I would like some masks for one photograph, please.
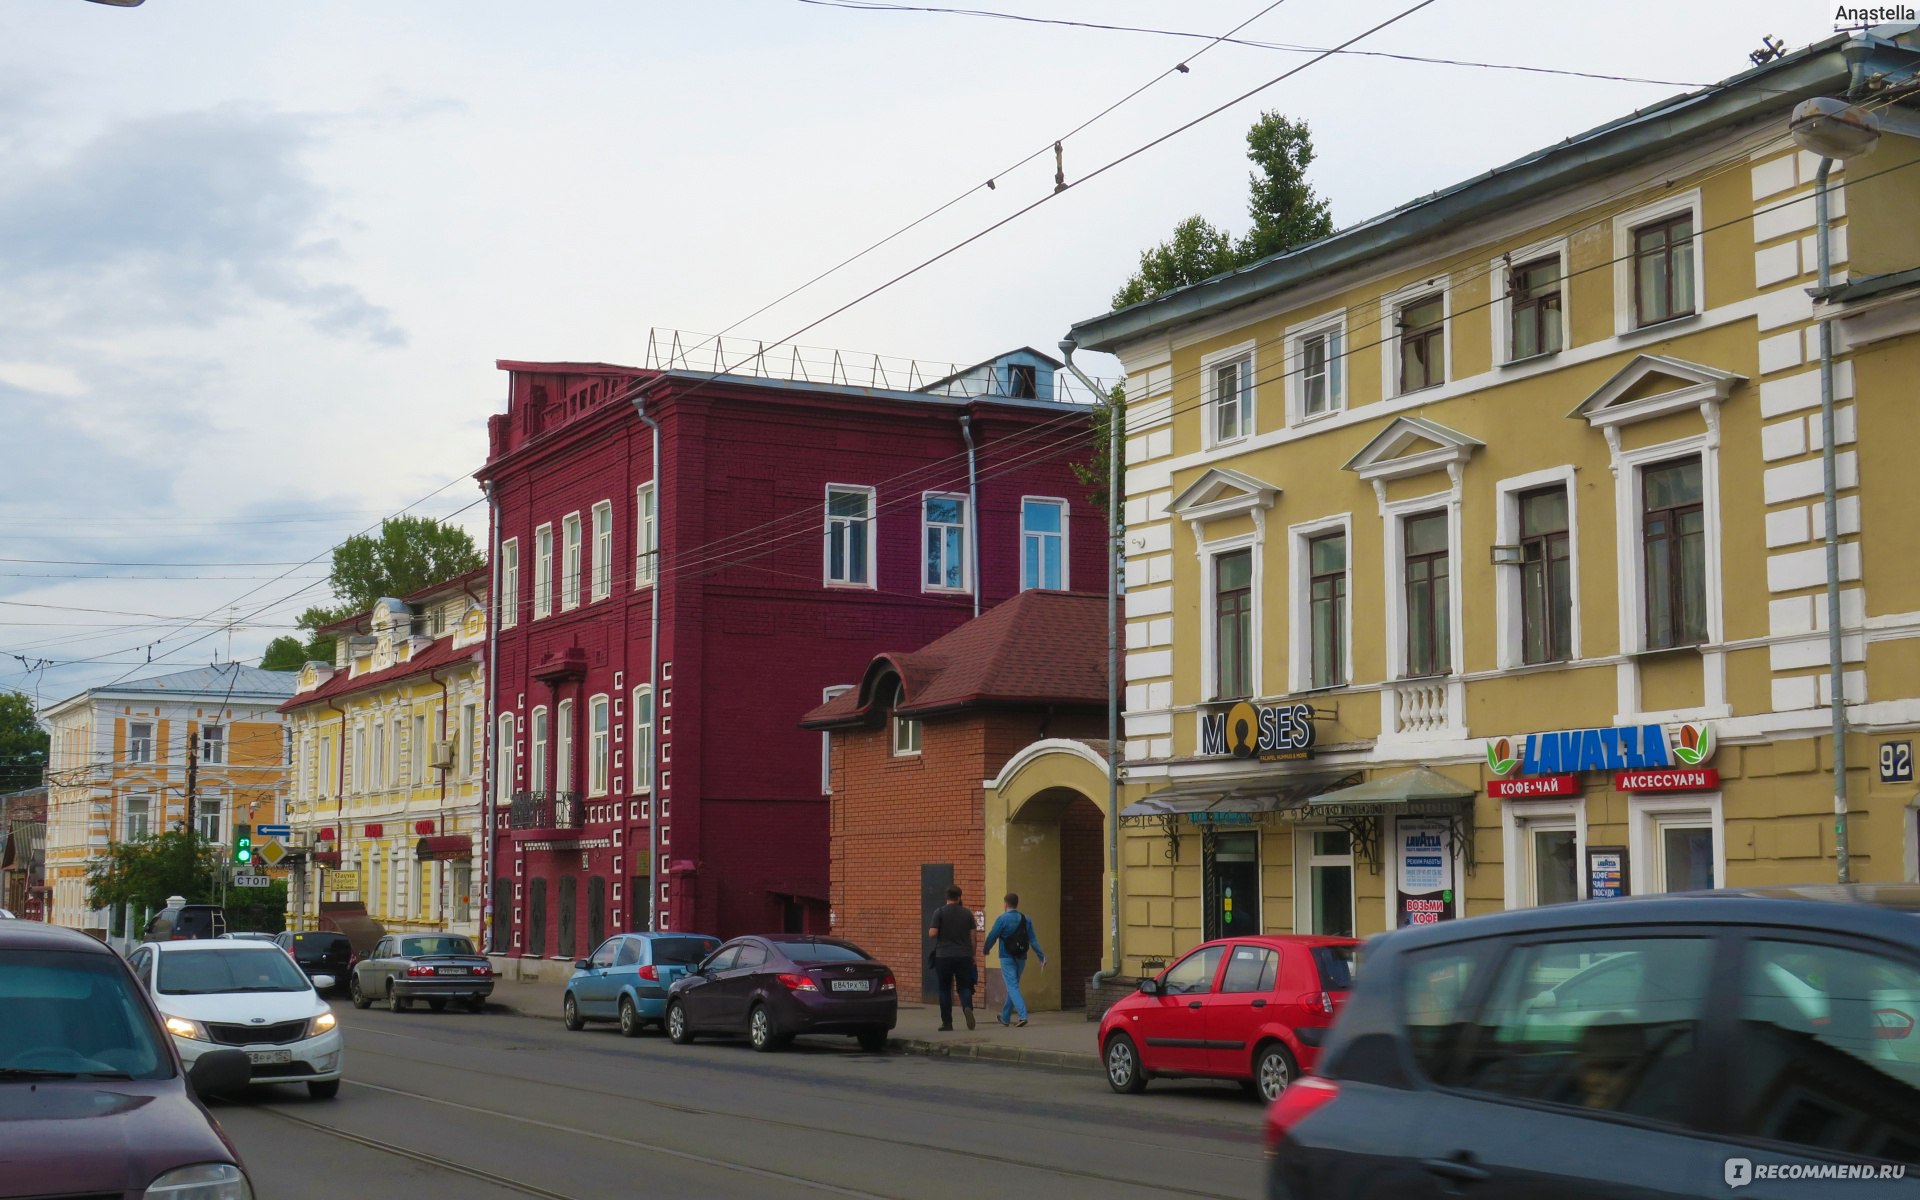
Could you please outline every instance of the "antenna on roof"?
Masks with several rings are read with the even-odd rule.
[[[1764,35],[1760,49],[1750,52],[1748,56],[1753,65],[1757,67],[1784,56],[1785,44],[1771,35]]]

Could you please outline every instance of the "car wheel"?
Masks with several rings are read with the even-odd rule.
[[[363,994],[359,981],[356,977],[350,977],[349,986],[349,995],[354,1008],[363,1010],[369,1008],[371,1004],[371,1000]]]
[[[326,1100],[336,1098],[342,1083],[339,1079],[323,1081],[311,1081],[306,1084],[310,1098],[317,1100]]]
[[[638,1037],[642,1031],[644,1024],[631,997],[622,997],[619,1007],[619,1030],[622,1035],[629,1038]]]
[[[427,1001],[430,1010],[437,1013],[445,1011],[448,1003],[447,999],[443,998],[434,998]]]
[[[1253,1066],[1255,1092],[1264,1101],[1270,1103],[1276,1100],[1298,1074],[1298,1068],[1288,1049],[1280,1043],[1272,1043],[1262,1048],[1256,1055]]]
[[[390,1011],[396,1013],[407,1011],[410,1007],[410,1001],[404,999],[394,990],[390,983],[386,995],[387,1003]]]
[[[1145,1073],[1140,1063],[1136,1046],[1128,1034],[1114,1034],[1108,1041],[1104,1055],[1105,1068],[1110,1087],[1117,1092],[1127,1094],[1136,1094],[1143,1090],[1147,1081]]]
[[[787,1044],[792,1039],[782,1036],[776,1029],[771,1014],[764,1004],[755,1004],[748,1017],[748,1037],[753,1049],[760,1052],[771,1052]]]
[[[884,1029],[867,1029],[857,1034],[857,1040],[861,1050],[870,1053],[880,1053],[885,1051],[889,1037],[889,1031]]]
[[[565,995],[563,1000],[562,1019],[564,1028],[571,1032],[577,1032],[584,1028],[585,1021],[579,1014],[575,996],[570,992]]]
[[[691,1044],[696,1038],[683,1004],[674,1002],[669,1007],[665,1022],[668,1036],[674,1043],[684,1045]]]

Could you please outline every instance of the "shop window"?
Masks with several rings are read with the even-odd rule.
[[[1528,907],[1573,901],[1580,898],[1578,877],[1577,830],[1571,821],[1542,819],[1526,822],[1523,828],[1526,880],[1525,902]]]
[[[1215,556],[1213,560],[1215,699],[1249,698],[1252,694],[1253,587],[1252,582],[1252,550],[1242,549]]]
[[[1653,649],[1695,645],[1706,641],[1706,530],[1701,459],[1696,456],[1648,466],[1641,470],[1643,577],[1647,647]]]
[[[1410,678],[1444,674],[1451,668],[1451,593],[1447,514],[1443,510],[1407,517],[1403,525],[1403,580],[1406,615],[1406,659],[1404,675]]]
[[[1702,815],[1676,814],[1657,818],[1655,822],[1655,849],[1658,867],[1657,876],[1661,890],[1671,892],[1709,890],[1718,886],[1716,877],[1713,828]]]
[[[1526,664],[1566,661],[1572,657],[1572,564],[1566,487],[1558,485],[1522,493],[1518,498],[1521,540],[1522,658]]]
[[[1298,865],[1296,930],[1301,933],[1347,937],[1355,936],[1355,874],[1351,835],[1345,830],[1327,828],[1298,831],[1296,843],[1296,861]]]
[[[1207,939],[1252,935],[1260,933],[1260,894],[1259,835],[1251,831],[1212,833],[1203,840],[1203,934]]]

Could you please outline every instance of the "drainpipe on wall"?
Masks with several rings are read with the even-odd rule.
[[[497,711],[498,704],[497,669],[498,614],[500,603],[500,528],[497,487],[490,479],[481,485],[488,502],[491,581],[487,611],[488,644],[484,675],[485,700],[487,727],[486,741],[490,743],[498,736]],[[481,893],[485,898],[480,919],[480,942],[484,953],[498,952],[490,943],[494,925],[493,906],[501,900],[493,894],[493,849],[496,817],[495,796],[499,783],[496,777],[499,750],[496,745],[494,753],[483,756],[483,775],[479,809],[482,834]]]
[[[661,808],[661,790],[658,770],[661,708],[658,689],[660,621],[665,575],[662,565],[666,509],[660,425],[646,410],[646,389],[644,385],[633,401],[637,416],[651,431],[651,465],[653,481],[655,535],[656,542],[651,599],[648,680],[652,719],[650,760],[647,765],[649,785],[648,812],[648,932],[657,931],[659,898],[659,827]]]
[[[1837,883],[1851,883],[1845,736],[1847,731],[1844,689],[1844,644],[1841,614],[1835,435],[1833,333],[1831,316],[1823,316],[1819,322],[1820,338],[1819,378],[1822,439],[1824,537],[1828,636]],[[1831,286],[1829,180],[1833,158],[1822,156],[1815,177],[1816,238],[1818,253],[1818,289],[1823,298]]]
[[[964,413],[960,418],[960,428],[967,448],[970,544],[968,548],[970,581],[972,585],[972,615],[977,618],[980,614],[982,582],[979,573],[980,514],[975,443],[970,429],[971,417]]]
[[[1109,495],[1107,548],[1108,720],[1108,797],[1107,824],[1109,847],[1110,965],[1097,971],[1090,982],[1093,988],[1121,974],[1118,813],[1119,725],[1119,676],[1118,602],[1120,559],[1121,473],[1123,465],[1119,420],[1109,418]],[[1077,342],[1069,336],[1058,343],[1067,369],[1096,395],[1103,395],[1101,388],[1072,361]]]

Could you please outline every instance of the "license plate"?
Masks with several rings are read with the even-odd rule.
[[[865,980],[834,980],[831,984],[831,990],[838,992],[865,992],[869,990],[869,983]]]
[[[285,1064],[291,1062],[291,1052],[287,1050],[274,1050],[270,1051],[248,1051],[250,1062],[257,1065],[268,1064]]]
[[[464,975],[469,973],[469,969],[461,967],[442,966],[437,968],[437,974],[442,975]]]

